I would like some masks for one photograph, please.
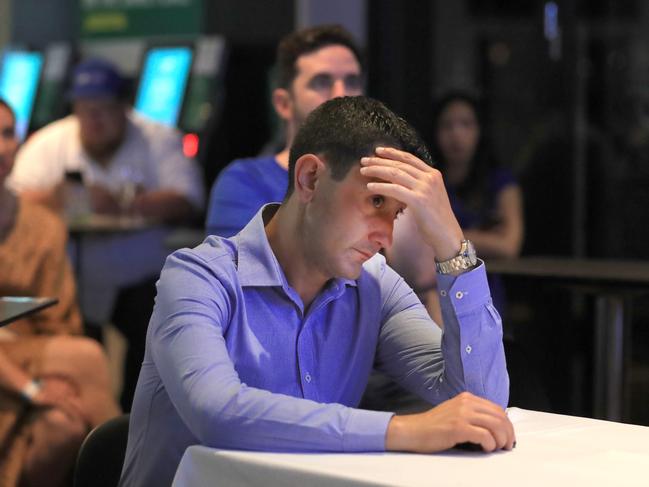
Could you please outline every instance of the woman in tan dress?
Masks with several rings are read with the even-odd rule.
[[[63,221],[44,208],[22,201],[5,188],[5,180],[11,170],[18,144],[14,132],[15,117],[8,105],[0,99],[0,295],[49,296],[59,298],[59,304],[30,317],[20,320],[0,330],[0,486],[29,485],[59,485],[64,482],[74,464],[79,445],[91,428],[118,414],[119,410],[111,394],[106,358],[100,346],[91,339],[73,336],[81,333],[81,319],[75,299],[75,285],[65,250],[67,234]]]

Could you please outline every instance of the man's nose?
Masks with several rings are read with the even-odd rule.
[[[394,218],[387,214],[376,219],[376,223],[370,238],[374,242],[382,248],[388,248],[392,245],[393,237],[393,232]]]
[[[341,79],[339,79],[334,82],[331,92],[331,97],[334,98],[345,96],[348,94],[347,91],[346,84],[345,86],[345,81]]]

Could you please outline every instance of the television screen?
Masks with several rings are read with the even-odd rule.
[[[23,51],[8,51],[3,54],[0,70],[0,97],[6,100],[13,109],[16,115],[16,132],[19,140],[23,140],[27,133],[29,126],[40,77],[43,60],[42,54],[37,52]]]
[[[177,124],[183,100],[192,62],[192,50],[187,47],[159,47],[149,49],[145,58],[135,103],[135,109],[140,113],[163,124],[173,126]]]

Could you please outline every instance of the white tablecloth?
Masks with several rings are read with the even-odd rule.
[[[511,453],[503,451],[489,454],[454,450],[439,454],[425,455],[398,453],[332,454],[291,454],[218,450],[194,445],[186,450],[173,482],[173,487],[228,486],[358,486],[380,485],[385,486],[539,486],[548,487],[572,486],[649,486],[649,427],[638,426],[510,408],[509,415],[516,428],[517,446]]]

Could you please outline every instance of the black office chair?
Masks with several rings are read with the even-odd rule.
[[[129,414],[124,414],[111,419],[92,430],[85,439],[81,446],[74,471],[74,487],[116,487],[118,484],[124,460],[128,434]]]

